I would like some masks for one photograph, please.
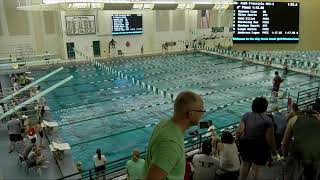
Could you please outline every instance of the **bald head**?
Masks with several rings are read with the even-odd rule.
[[[201,97],[197,94],[190,91],[183,91],[177,96],[174,105],[174,114],[179,116],[184,115],[189,111],[194,110],[202,110],[203,108],[203,101]]]

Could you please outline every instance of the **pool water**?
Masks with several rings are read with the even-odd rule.
[[[130,155],[134,147],[144,151],[147,145],[148,140],[154,127],[153,124],[162,119],[171,118],[173,107],[173,103],[169,97],[154,93],[132,82],[131,78],[144,82],[176,96],[180,91],[190,90],[202,95],[205,103],[205,108],[209,110],[203,116],[203,121],[213,120],[215,126],[220,127],[237,122],[241,119],[242,115],[251,109],[252,97],[259,96],[270,97],[274,73],[277,69],[255,64],[245,64],[237,60],[199,52],[192,53],[134,58],[127,58],[104,62],[109,67],[130,77],[126,79],[122,79],[117,75],[100,68],[92,64],[85,64],[65,67],[63,71],[39,84],[43,90],[73,74],[73,79],[50,93],[46,96],[50,111],[50,117],[58,122],[60,126],[58,131],[65,141],[71,145],[74,160],[82,162],[85,168],[93,167],[92,157],[95,153],[96,148],[100,148],[110,162]],[[316,78],[310,79],[307,75],[291,71],[284,75],[281,69],[277,70],[285,80],[281,88],[290,92],[294,99],[299,91],[319,86],[320,79]],[[44,70],[37,70],[32,73],[37,79],[54,70],[53,68]],[[194,127],[190,130],[198,128]]]

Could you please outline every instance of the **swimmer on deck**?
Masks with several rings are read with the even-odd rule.
[[[279,76],[279,72],[277,70],[275,73],[275,77],[273,78],[273,82],[272,95],[275,100],[277,98],[280,87],[280,84],[285,80],[283,79]]]

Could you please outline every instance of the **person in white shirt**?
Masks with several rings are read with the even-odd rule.
[[[216,176],[219,176],[219,180],[237,180],[239,175],[240,166],[240,162],[238,154],[238,150],[233,138],[232,134],[228,131],[224,131],[221,137],[221,142],[218,143],[216,148],[217,152],[214,154],[215,164],[217,164],[219,168],[217,171]]]
[[[38,94],[37,87],[35,86],[33,86],[30,91],[30,97],[32,97]]]
[[[215,161],[213,157],[211,156],[212,148],[211,142],[207,141],[204,141],[202,145],[202,152],[203,153],[194,155],[192,162],[194,169],[193,179],[196,180],[211,180],[215,178],[215,174],[217,167],[215,164]]]
[[[17,79],[15,79],[13,85],[13,91],[15,92],[19,90],[19,85],[17,81]]]
[[[102,178],[105,180],[106,178],[104,174],[105,169],[105,165],[107,162],[107,160],[105,156],[101,154],[101,150],[99,147],[96,151],[96,155],[93,156],[93,158],[95,169],[96,176],[97,178],[95,179],[100,179],[100,177],[104,177]]]
[[[208,123],[207,137],[211,137],[216,136],[215,129],[216,129],[211,120],[209,120]]]
[[[4,105],[2,104],[0,104],[0,115],[4,113]]]

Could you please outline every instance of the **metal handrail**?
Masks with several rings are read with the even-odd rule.
[[[116,172],[119,171],[124,170],[126,161],[131,159],[133,157],[131,156],[126,156],[126,157],[104,164],[105,165],[110,167],[110,165],[115,164],[116,164],[115,167],[109,168],[108,167],[105,174],[104,172],[104,175],[108,175],[112,174],[114,169],[122,167],[121,169],[117,169]],[[89,179],[93,179],[93,178],[92,174],[96,174],[94,172],[95,168],[91,168],[80,172],[68,175],[58,179],[59,180],[66,179],[74,176],[81,175],[82,175],[82,178],[89,177],[91,178]],[[188,148],[196,145],[200,146],[203,141],[203,139],[206,140],[210,137],[202,137],[202,135],[204,135],[208,133],[206,130],[205,132],[190,136],[186,138],[185,137],[185,141],[190,139],[197,138],[200,140],[198,141],[197,139],[196,143],[191,143],[191,145],[185,147]],[[222,130],[226,128],[227,127],[233,126],[239,123],[237,122],[215,129],[215,130],[219,135],[220,131],[218,130]],[[143,156],[146,152],[144,151],[140,153]],[[123,161],[122,163],[118,164],[118,163],[122,161]],[[185,143],[186,145],[189,141],[186,143]],[[193,142],[195,141],[191,141],[189,142]]]
[[[17,111],[23,107],[29,104],[43,96],[50,92],[56,88],[67,82],[73,78],[73,76],[70,76],[66,78],[58,83],[57,83],[43,91],[27,100],[11,109],[0,115],[0,119],[2,119],[11,114]]]
[[[27,90],[35,85],[36,85],[42,81],[61,71],[62,69],[63,71],[63,67],[60,68],[55,70],[46,75],[26,86],[21,89],[20,89],[12,94],[7,96],[4,98],[0,100],[0,103],[7,102],[5,101],[9,100],[20,93]]]
[[[311,99],[315,100],[317,98],[318,98],[320,88],[319,87],[316,87],[308,89],[298,92],[298,94],[296,102],[299,106],[302,98],[302,102],[304,102],[300,105],[304,105],[308,103],[309,102],[308,99],[309,98],[311,102],[313,100]],[[310,95],[312,95],[312,97],[309,97],[310,92],[311,93],[315,93]],[[316,98],[314,99],[312,98]]]
[[[197,145],[197,148],[200,148],[202,142],[209,139],[209,137],[203,135],[207,134],[208,133],[207,131],[202,133],[201,133],[187,137],[183,140],[187,141],[185,144],[185,148],[191,148],[191,150],[193,150],[195,145]],[[108,165],[110,168],[110,164],[113,164],[118,163],[121,161],[126,161],[122,164],[118,165],[115,167],[107,169],[105,174],[103,175],[109,175],[115,172],[109,172],[112,170],[119,167],[123,166],[123,168],[121,169],[116,170],[116,172],[119,171],[124,170],[125,162],[131,158],[131,156],[128,156],[105,164],[103,165]],[[85,176],[89,174],[91,175],[86,177],[90,177],[91,180],[93,177],[92,173],[93,174],[95,168],[90,168],[92,169],[85,170],[83,171],[59,178],[59,180],[66,179],[73,176],[79,175],[83,175]],[[216,133],[219,134],[224,130],[226,130],[226,129],[224,128],[230,127],[227,130],[231,130],[233,133],[232,129],[233,131],[237,126],[238,122],[234,123],[232,123],[228,125],[218,128],[215,129]],[[141,154],[147,153],[145,152],[141,152]],[[282,109],[286,108],[284,107],[280,108]],[[195,138],[197,138],[196,140],[192,140]]]

